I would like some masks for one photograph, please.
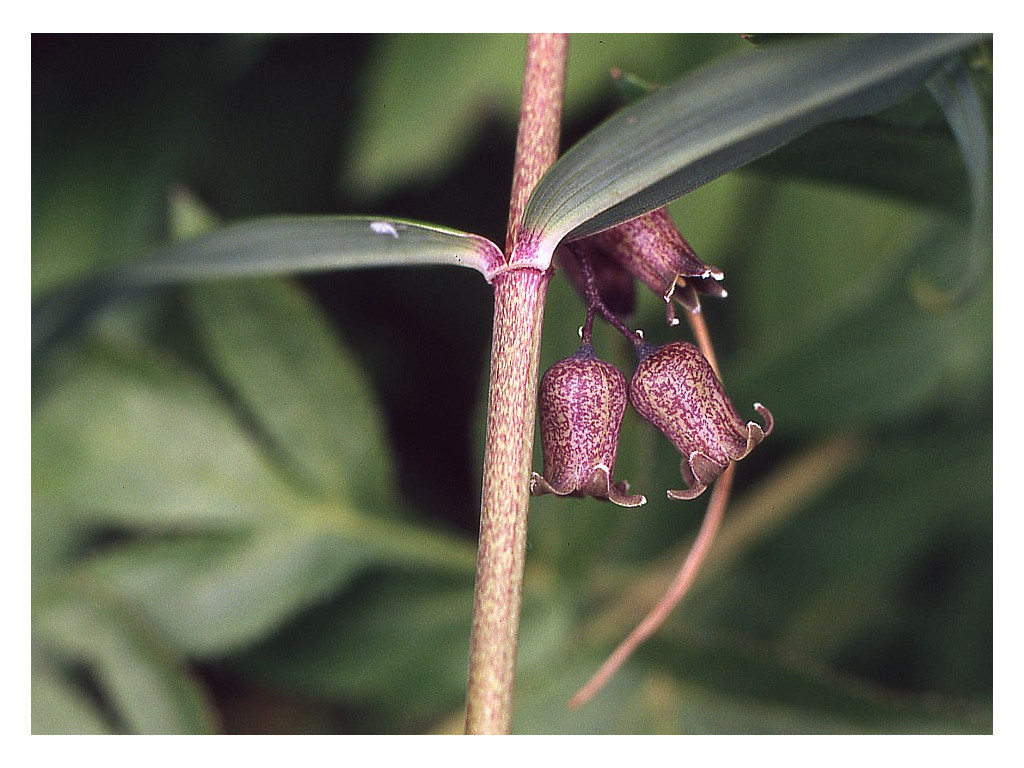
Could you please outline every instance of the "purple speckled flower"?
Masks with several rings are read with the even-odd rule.
[[[773,419],[767,408],[756,402],[753,407],[765,419],[765,426],[742,420],[725,394],[722,386],[711,365],[697,347],[687,342],[673,342],[651,350],[644,355],[630,382],[629,398],[634,408],[648,421],[664,433],[682,454],[681,472],[689,487],[685,490],[668,490],[669,499],[691,499],[697,497],[733,462],[744,458],[772,431]]]
[[[646,503],[645,496],[628,494],[628,483],[613,483],[612,478],[621,423],[627,403],[627,387],[624,375],[613,366],[597,358],[590,344],[583,344],[574,356],[555,363],[541,378],[539,405],[544,474],[532,473],[531,492],[534,496],[546,494],[588,496],[609,500],[621,506],[633,507]]]
[[[570,244],[586,253],[603,253],[621,265],[663,299],[666,303],[667,319],[672,326],[677,323],[672,302],[675,297],[689,312],[699,311],[699,293],[723,298],[728,294],[719,283],[723,278],[723,272],[699,259],[689,244],[682,236],[666,210],[661,208]]]

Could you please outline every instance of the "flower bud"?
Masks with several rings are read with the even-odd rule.
[[[586,248],[602,251],[620,264],[666,301],[666,314],[670,325],[677,324],[672,300],[676,299],[691,312],[699,311],[699,293],[724,298],[728,293],[717,283],[723,279],[723,273],[699,259],[687,241],[683,238],[666,210],[661,208],[577,241]]]
[[[773,429],[773,419],[767,408],[756,402],[753,407],[765,419],[765,428],[752,421],[744,423],[727,397],[713,368],[697,347],[687,342],[674,342],[651,350],[644,355],[631,380],[629,391],[630,403],[644,418],[664,433],[682,454],[681,470],[689,490],[669,490],[668,497],[676,499],[691,499],[699,496],[732,462],[745,458]]]
[[[596,358],[592,346],[584,343],[574,356],[554,364],[542,377],[538,402],[544,474],[532,473],[531,493],[536,496],[551,493],[558,495],[589,496],[609,500],[621,506],[638,506],[647,502],[643,495],[628,495],[628,483],[612,483],[612,478],[621,423],[627,403],[626,379],[615,367]]]

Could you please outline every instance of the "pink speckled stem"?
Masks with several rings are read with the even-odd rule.
[[[495,298],[486,441],[483,476],[480,529],[466,705],[466,734],[506,734],[511,732],[515,665],[524,568],[530,468],[535,424],[539,352],[544,304],[550,274],[526,265],[536,256],[533,237],[520,231],[520,218],[532,188],[557,157],[567,51],[566,35],[535,34],[528,37],[524,85],[506,248],[509,269],[494,277]]]
[[[555,161],[558,155],[568,44],[568,36],[564,34],[532,34],[528,36],[524,80],[505,250],[513,263],[517,258],[522,215],[529,197],[540,178]],[[534,253],[522,253],[523,257],[533,257]]]

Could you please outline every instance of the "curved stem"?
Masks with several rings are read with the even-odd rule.
[[[528,266],[536,261],[536,245],[520,227],[521,212],[536,182],[557,156],[567,45],[566,35],[529,35],[523,97],[506,248],[508,267],[494,278],[495,299],[486,441],[482,487],[481,516],[466,701],[466,732],[470,734],[506,734],[511,731],[515,662],[522,592],[529,493],[529,477],[535,423],[540,336],[546,290],[551,273]]]
[[[721,379],[721,376],[714,350],[704,317],[703,313],[699,310],[695,312],[687,312],[686,315],[698,346],[705,357],[709,362],[716,375]]]
[[[644,341],[642,335],[626,326],[601,300],[593,268],[588,255],[581,249],[570,243],[569,250],[576,259],[583,277],[585,298],[588,306],[587,322],[584,328],[584,341],[589,343],[593,320],[595,312],[600,313],[605,320],[637,347],[643,346]]]
[[[656,605],[609,657],[585,685],[578,690],[568,702],[569,708],[576,708],[582,705],[601,689],[636,649],[657,630],[688,591],[710,549],[718,530],[726,508],[736,466],[732,463],[715,483],[704,520],[692,547],[674,580]]]
[[[735,464],[731,463],[714,484],[705,516],[693,545],[673,581],[655,606],[606,660],[590,679],[568,700],[568,706],[573,709],[580,707],[596,694],[611,678],[636,649],[660,627],[689,590],[710,550],[723,518],[728,503],[735,471]],[[716,374],[720,376],[709,333],[702,313],[687,312],[687,316],[693,333],[702,352],[711,364]]]

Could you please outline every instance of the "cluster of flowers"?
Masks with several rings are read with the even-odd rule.
[[[544,474],[532,473],[532,495],[591,496],[629,507],[645,504],[645,496],[630,493],[626,481],[612,481],[621,423],[628,401],[637,412],[664,434],[682,454],[681,471],[688,488],[668,491],[669,499],[695,499],[724,472],[730,462],[743,459],[772,431],[773,419],[767,408],[757,402],[753,406],[766,423],[744,422],[728,398],[711,364],[694,344],[678,341],[659,346],[647,344],[639,333],[629,330],[617,316],[632,310],[634,277],[665,299],[669,324],[677,324],[672,301],[676,299],[690,312],[699,312],[698,294],[725,297],[721,272],[699,260],[663,209],[570,244],[571,252],[559,260],[564,270],[588,301],[588,314],[581,345],[574,356],[557,362],[541,377],[539,405]],[[633,341],[640,361],[629,383],[617,368],[597,358],[590,338],[594,314],[600,314]]]

